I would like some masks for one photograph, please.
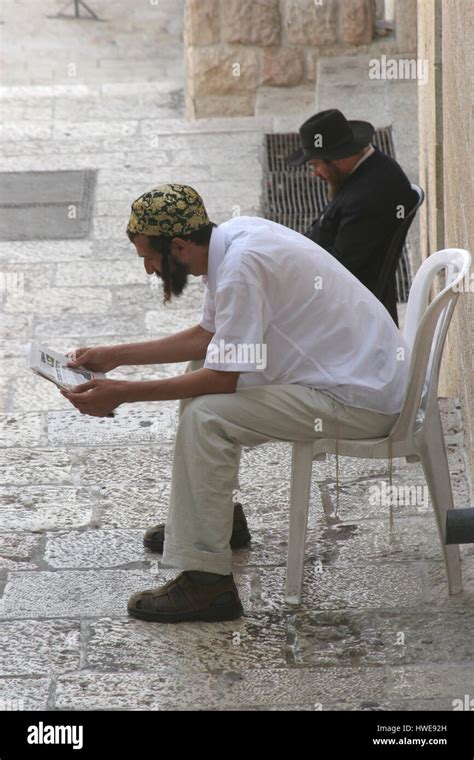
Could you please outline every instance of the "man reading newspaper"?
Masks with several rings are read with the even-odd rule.
[[[308,238],[266,219],[249,217],[234,218],[218,226],[211,223],[201,198],[191,187],[176,184],[159,186],[134,201],[127,232],[147,273],[162,278],[165,303],[183,292],[189,274],[203,277],[205,291],[202,318],[198,324],[163,339],[142,343],[79,349],[73,365],[104,373],[118,366],[191,361],[186,373],[171,378],[145,381],[94,380],[64,394],[81,413],[103,417],[122,403],[181,399],[181,413],[176,437],[169,510],[166,526],[154,526],[145,533],[145,544],[163,551],[163,564],[183,571],[164,586],[135,593],[128,602],[129,614],[148,621],[225,620],[240,617],[242,608],[231,570],[231,549],[249,539],[244,513],[235,509],[232,497],[237,484],[241,446],[252,447],[271,441],[313,440],[319,437],[367,438],[387,435],[396,420],[405,394],[410,353],[391,317],[377,298],[331,255]]]

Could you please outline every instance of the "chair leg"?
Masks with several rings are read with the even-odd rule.
[[[285,599],[288,604],[300,604],[305,547],[311,479],[313,451],[313,444],[309,442],[297,442],[293,443],[290,504],[288,554]]]
[[[445,545],[446,517],[447,511],[454,508],[451,481],[441,422],[438,416],[438,420],[431,420],[429,435],[425,440],[420,450],[420,456],[436,519],[447,576],[449,594],[457,594],[463,590],[461,565],[458,545]]]

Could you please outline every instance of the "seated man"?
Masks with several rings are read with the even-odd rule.
[[[287,159],[289,165],[296,166],[309,161],[315,175],[328,183],[329,203],[305,234],[335,257],[367,287],[374,292],[390,243],[398,227],[417,202],[408,179],[396,161],[376,148],[371,143],[375,130],[370,123],[361,121],[347,121],[340,111],[333,109],[318,113],[306,121],[300,128],[301,148]],[[397,325],[395,277],[391,277],[384,303]]]
[[[205,283],[204,309],[200,324],[167,337],[143,343],[80,349],[71,365],[106,371],[118,366],[193,361],[190,371],[174,377],[149,381],[95,380],[63,394],[84,414],[104,416],[123,403],[177,399],[188,400],[182,406],[175,444],[169,511],[164,538],[163,564],[184,571],[161,587],[136,593],[129,600],[129,615],[149,621],[224,620],[240,617],[242,608],[231,570],[231,542],[234,510],[233,493],[237,482],[241,447],[253,447],[271,441],[310,441],[322,436],[358,438],[386,436],[396,421],[405,396],[410,356],[405,342],[383,305],[333,256],[304,236],[263,218],[236,217],[216,227],[210,222],[200,196],[190,187],[175,184],[157,187],[134,201],[127,231],[148,274],[162,277],[165,302],[184,291],[188,274],[202,275]]]

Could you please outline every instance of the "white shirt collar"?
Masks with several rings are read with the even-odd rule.
[[[350,174],[353,174],[361,164],[371,156],[375,151],[374,146],[370,145],[369,149],[367,151],[362,157],[356,164],[353,168]]]
[[[207,284],[211,292],[214,293],[216,289],[216,280],[217,270],[222,262],[225,254],[225,237],[223,229],[218,226],[212,230],[208,253],[208,274],[202,276],[203,282]]]

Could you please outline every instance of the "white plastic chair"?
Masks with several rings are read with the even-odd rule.
[[[449,469],[437,398],[440,364],[448,328],[459,294],[456,289],[469,272],[471,261],[470,252],[460,249],[446,249],[435,253],[425,260],[414,278],[408,300],[404,333],[405,339],[412,352],[408,383],[403,407],[388,437],[353,440],[340,438],[337,446],[339,455],[359,458],[382,459],[405,457],[408,462],[421,461],[435,513],[447,574],[449,594],[462,592],[462,578],[458,545],[445,545],[446,512],[454,507]],[[288,604],[300,604],[312,466],[313,459],[324,459],[328,453],[336,454],[336,440],[325,438],[307,442],[294,442],[292,456],[289,539],[285,598]],[[429,303],[430,292],[436,276],[441,269],[447,269],[445,288]],[[426,379],[427,389],[423,396]]]

